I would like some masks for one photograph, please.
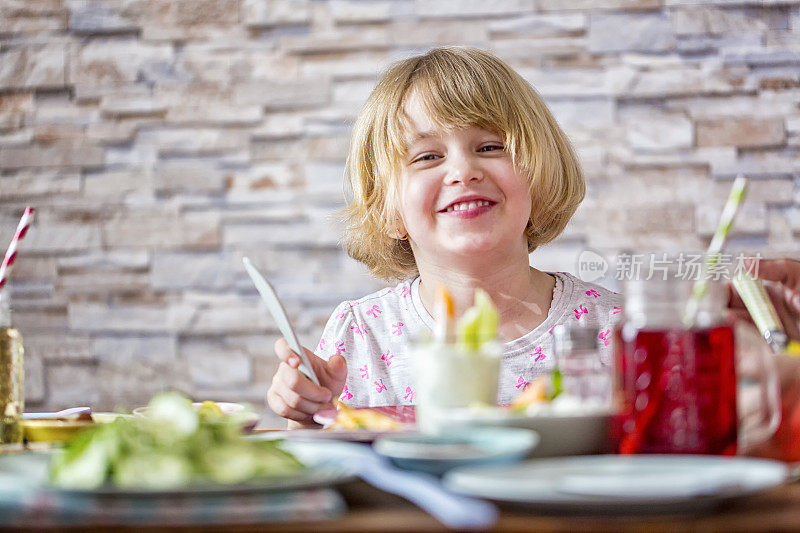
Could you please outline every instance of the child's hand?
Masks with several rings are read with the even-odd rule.
[[[322,386],[316,385],[297,369],[301,362],[299,356],[289,348],[285,339],[281,338],[275,344],[275,351],[281,362],[274,376],[267,394],[268,405],[276,414],[289,420],[289,428],[310,427],[315,425],[312,418],[313,414],[326,407],[331,407],[331,402],[340,395],[345,383],[347,372],[346,362],[343,357],[334,355],[327,361],[318,357],[311,351],[304,348],[307,357]]]

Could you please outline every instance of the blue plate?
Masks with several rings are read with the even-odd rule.
[[[426,434],[378,438],[374,444],[376,452],[391,459],[394,464],[401,468],[439,475],[453,468],[470,465],[508,463],[524,459],[535,447],[539,441],[539,434],[533,430],[517,428],[465,428],[441,434],[431,435]]]

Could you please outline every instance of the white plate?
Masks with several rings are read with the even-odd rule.
[[[534,460],[503,467],[468,467],[456,469],[445,475],[444,484],[448,489],[464,494],[496,500],[532,504],[536,507],[584,512],[659,513],[670,512],[689,513],[709,510],[726,500],[759,492],[782,484],[788,477],[788,468],[781,462],[740,457],[684,455],[645,455],[631,456],[606,455]]]
[[[78,495],[130,497],[156,497],[190,495],[247,493],[282,491],[294,489],[329,486],[347,481],[354,477],[354,468],[329,460],[331,446],[348,446],[348,443],[326,442],[285,442],[283,448],[296,456],[307,468],[295,474],[260,478],[249,482],[236,484],[206,483],[198,483],[182,488],[169,490],[129,489],[110,486],[92,490],[69,490],[50,487],[48,483],[48,464],[51,453],[32,452],[4,455],[0,455],[0,491],[19,487],[30,490],[49,490]]]
[[[515,412],[507,408],[461,409],[448,411],[447,429],[474,427],[511,427],[535,430],[542,438],[532,454],[533,457],[547,457],[604,453],[609,451],[609,423],[612,416],[606,411],[600,410],[588,411],[582,414],[572,413],[541,413],[533,415]]]

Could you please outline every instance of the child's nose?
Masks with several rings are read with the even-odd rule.
[[[446,183],[451,184],[460,182],[465,183],[475,180],[479,181],[483,179],[483,173],[479,165],[472,158],[463,156],[458,156],[450,158],[450,165],[446,177]]]

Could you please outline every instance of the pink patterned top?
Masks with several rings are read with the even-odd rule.
[[[414,368],[409,353],[410,342],[433,329],[435,321],[422,305],[419,294],[419,277],[399,283],[395,288],[386,288],[355,301],[345,301],[337,307],[328,322],[315,352],[320,357],[326,359],[337,353],[347,359],[348,377],[340,399],[349,406],[358,407],[415,404]],[[582,281],[569,273],[552,273],[556,279],[552,302],[545,321],[524,336],[504,344],[497,403],[509,403],[537,376],[551,370],[553,366],[553,327],[569,321],[579,321],[586,325],[598,327],[602,358],[607,362],[611,359],[611,326],[621,316],[622,296],[600,286]]]

